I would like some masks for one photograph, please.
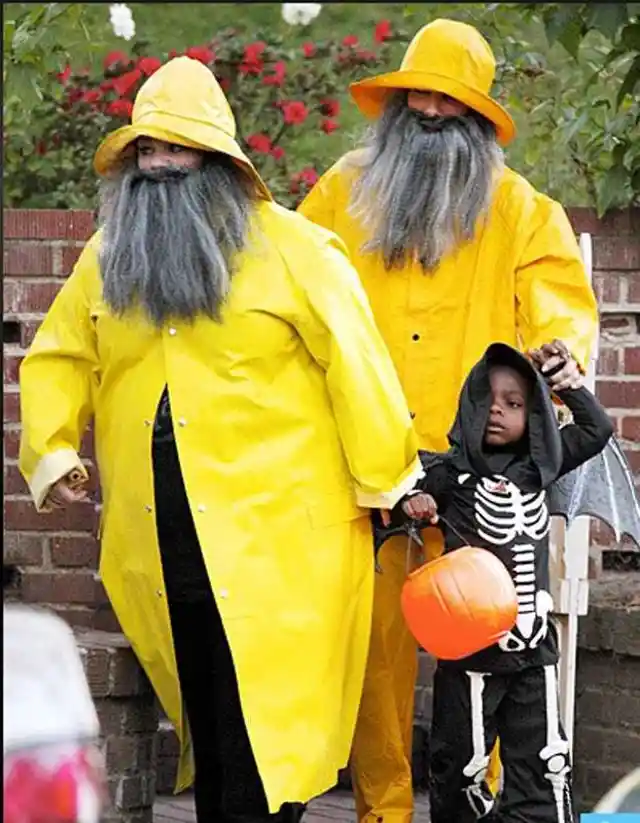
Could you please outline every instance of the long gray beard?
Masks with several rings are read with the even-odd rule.
[[[370,238],[364,245],[362,252],[381,252],[387,271],[418,260],[425,272],[434,269],[447,253],[473,237],[478,219],[488,210],[498,174],[504,166],[503,154],[496,141],[494,125],[474,112],[461,117],[431,119],[408,108],[405,93],[399,93],[392,98],[384,113],[365,138],[363,150],[351,161],[362,171],[352,187],[349,213],[361,221]]]
[[[249,223],[256,197],[255,187],[247,175],[230,160],[221,155],[206,155],[201,169],[189,170],[173,167],[143,173],[136,167],[126,169],[114,180],[102,185],[99,219],[103,234],[100,256],[104,301],[118,317],[135,308],[142,308],[152,323],[159,328],[170,319],[192,321],[201,314],[219,321],[222,306],[228,294],[238,255],[246,246]]]

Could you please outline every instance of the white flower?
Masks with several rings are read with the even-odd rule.
[[[323,5],[319,3],[282,3],[282,16],[285,22],[290,25],[307,25],[318,16]]]
[[[110,23],[116,36],[129,40],[135,36],[135,23],[130,9],[128,5],[121,3],[110,5]]]

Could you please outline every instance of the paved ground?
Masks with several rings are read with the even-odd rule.
[[[327,794],[311,803],[302,823],[326,823],[331,820],[337,823],[355,823],[355,810],[351,793],[347,791],[337,790]],[[194,823],[195,818],[192,793],[185,793],[178,796],[161,796],[157,798],[154,808],[154,823]],[[429,823],[428,806],[426,796],[417,795],[416,800],[416,807],[414,817],[414,823]]]

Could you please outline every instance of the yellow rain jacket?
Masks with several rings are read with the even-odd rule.
[[[40,509],[51,485],[80,464],[77,451],[88,420],[94,419],[97,458],[103,490],[101,576],[119,620],[181,740],[182,757],[177,790],[187,787],[193,776],[190,740],[180,692],[156,532],[151,454],[152,423],[163,387],[168,385],[181,465],[202,551],[234,659],[248,731],[272,813],[286,801],[305,801],[331,787],[348,758],[360,697],[370,633],[373,568],[371,529],[365,506],[392,506],[420,473],[415,436],[402,390],[356,273],[335,236],[271,202],[265,190],[220,323],[204,318],[154,329],[139,312],[117,319],[103,302],[98,257],[100,233],[90,240],[39,330],[20,372],[23,431],[19,464]],[[128,134],[166,135],[167,111],[172,118],[172,142],[188,142],[190,129],[202,127],[193,142],[216,149],[214,130],[204,128],[211,112],[227,106],[221,91],[205,67],[183,58],[168,64],[148,81],[162,103],[156,110],[142,90],[144,118]],[[107,170],[120,154],[101,152]],[[120,150],[128,145],[120,133]]]
[[[347,154],[322,177],[298,209],[311,220],[337,233],[347,246],[369,298],[379,328],[387,344],[407,398],[422,449],[445,450],[464,377],[491,342],[502,341],[526,350],[557,338],[563,339],[583,367],[592,354],[597,332],[597,305],[582,264],[575,236],[561,205],[540,193],[514,171],[506,168],[499,182],[486,222],[473,239],[447,256],[433,273],[425,274],[418,264],[387,272],[379,255],[360,252],[368,235],[347,212],[354,173]],[[359,819],[372,821],[383,815],[385,823],[408,823],[413,815],[410,772],[413,695],[417,665],[416,647],[404,624],[399,606],[400,590],[406,575],[406,540],[390,540],[380,555],[384,573],[376,577],[372,643],[352,757]],[[440,536],[431,530],[427,544],[429,558],[441,551]]]

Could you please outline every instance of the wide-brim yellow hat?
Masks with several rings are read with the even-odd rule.
[[[371,118],[377,118],[383,113],[387,100],[394,91],[401,90],[434,91],[449,95],[485,117],[495,125],[498,142],[504,147],[514,139],[516,131],[514,121],[506,110],[489,94],[495,75],[495,58],[487,42],[473,26],[456,21],[439,19],[423,27],[415,36],[408,48],[399,70],[356,82],[349,87],[352,98],[362,113]]]
[[[272,199],[268,188],[236,140],[236,124],[229,104],[213,73],[198,61],[183,55],[168,62],[151,76],[138,91],[133,110],[131,124],[122,127],[109,134],[98,147],[94,159],[94,168],[99,175],[106,176],[117,170],[128,154],[128,150],[138,138],[144,136],[202,151],[220,152],[230,157],[251,176],[264,199]]]

